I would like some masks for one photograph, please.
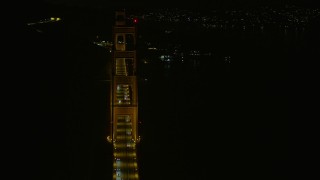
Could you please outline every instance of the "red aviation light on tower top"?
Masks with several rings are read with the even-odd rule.
[[[136,24],[138,23],[138,18],[133,18],[133,23]]]

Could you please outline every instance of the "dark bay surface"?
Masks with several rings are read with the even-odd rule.
[[[139,24],[139,61],[138,65],[139,85],[139,110],[141,142],[138,146],[141,179],[228,179],[232,178],[261,179],[286,179],[288,170],[288,103],[290,91],[288,85],[292,76],[291,61],[315,60],[318,46],[316,46],[317,30],[312,26],[301,29],[290,29],[286,31],[279,29],[265,28],[264,30],[216,29],[209,32],[192,27],[180,26],[170,35],[164,33],[166,26],[159,24],[146,24]],[[103,20],[109,24],[101,28],[98,21],[91,22],[87,14],[82,14],[83,18],[69,21],[56,26],[49,27],[49,33],[38,33],[33,29],[23,26],[16,38],[21,44],[13,46],[12,70],[9,76],[18,81],[12,81],[15,102],[20,102],[13,106],[17,113],[14,123],[19,122],[12,133],[23,139],[14,145],[20,150],[14,163],[28,170],[27,174],[35,178],[48,179],[111,179],[112,167],[112,146],[105,141],[108,127],[108,88],[107,78],[110,55],[105,49],[92,44],[93,35],[106,33],[105,37],[111,37],[112,22],[108,19]],[[180,52],[184,52],[184,62],[179,56],[170,62],[163,62],[159,57],[163,54],[173,55],[171,50],[177,45]],[[153,45],[168,51],[148,51],[144,42],[149,42]],[[193,49],[211,55],[192,56],[187,54]],[[25,58],[19,58],[23,52]],[[226,61],[226,57],[230,59],[230,63]],[[149,60],[145,65],[144,60]]]

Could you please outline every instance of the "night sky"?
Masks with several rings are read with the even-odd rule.
[[[210,10],[214,9],[218,10],[231,9],[247,9],[259,7],[263,6],[280,7],[284,7],[286,4],[312,8],[316,7],[320,7],[316,1],[312,0],[207,0],[185,1],[179,0],[165,1],[157,0],[159,1],[137,0],[135,1],[127,0],[64,0],[37,0],[33,1],[26,1],[20,2],[11,6],[13,10],[10,14],[18,20],[26,19],[30,16],[35,17],[40,14],[44,15],[48,15],[48,12],[58,6],[71,7],[89,8],[93,9],[114,8],[157,8],[167,7],[182,8],[187,8],[196,9],[202,11]]]
[[[33,1],[26,1],[20,2],[12,5],[13,11],[9,13],[14,17],[19,20],[28,18],[28,16],[34,17],[40,14],[47,15],[49,11],[57,6],[71,7],[90,8],[96,8],[100,9],[107,8],[159,8],[164,7],[187,8],[196,9],[202,11],[216,9],[216,10],[233,9],[247,9],[259,7],[263,6],[280,7],[284,7],[286,4],[312,8],[316,7],[320,7],[318,2],[317,4],[315,0],[207,0],[185,1],[179,0],[165,1],[157,0],[159,1],[137,0],[134,1],[132,0],[75,0],[37,0]]]
[[[74,6],[85,6],[100,7],[114,5],[118,6],[137,7],[152,7],[161,6],[166,7],[170,6],[177,7],[181,7],[185,6],[192,7],[214,7],[218,8],[239,7],[251,7],[263,5],[280,6],[287,4],[291,4],[296,5],[313,7],[316,5],[316,1],[310,0],[207,0],[187,1],[177,0],[169,1],[165,1],[157,0],[159,1],[139,0],[107,0],[109,1],[103,0],[40,0],[40,1],[52,3],[57,4],[64,4]]]

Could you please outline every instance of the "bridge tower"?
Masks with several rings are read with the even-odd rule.
[[[115,24],[113,27],[113,37],[114,45],[112,53],[112,80],[110,92],[111,92],[111,129],[112,134],[108,138],[109,142],[113,142],[114,158],[113,166],[114,168],[113,180],[135,179],[139,179],[136,152],[136,145],[140,140],[138,133],[138,92],[136,72],[137,65],[136,54],[136,27],[132,24],[128,24],[127,21],[125,11],[116,11],[115,16]]]
[[[115,140],[117,139],[115,135],[117,128],[117,115],[126,115],[130,116],[132,128],[132,137],[135,141],[139,141],[138,130],[138,92],[136,72],[137,63],[136,60],[136,52],[135,48],[136,44],[136,27],[132,25],[133,26],[128,26],[126,22],[125,11],[116,11],[116,21],[113,30],[114,48],[112,56],[113,61],[112,64],[113,79],[112,88],[113,95],[112,100],[113,113],[112,121],[113,119],[112,139]]]

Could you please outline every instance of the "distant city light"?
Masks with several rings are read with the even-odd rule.
[[[58,17],[51,17],[50,20],[53,21],[60,21],[62,19]]]

